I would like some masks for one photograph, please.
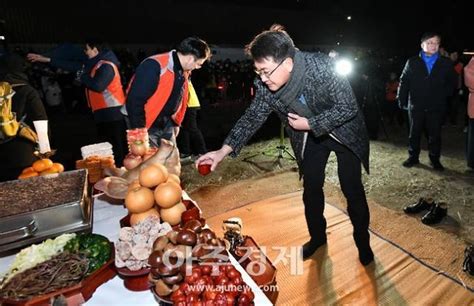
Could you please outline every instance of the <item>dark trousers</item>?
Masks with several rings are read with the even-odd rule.
[[[197,123],[198,108],[187,108],[184,119],[183,120],[178,139],[178,143],[180,150],[182,154],[190,155],[194,152],[198,154],[203,154],[207,153],[205,141],[201,131],[200,130]]]
[[[326,221],[323,214],[325,205],[323,187],[325,179],[325,170],[328,158],[331,152],[335,152],[338,164],[338,175],[342,191],[347,200],[348,208],[348,213],[354,229],[353,236],[359,251],[366,251],[370,249],[370,241],[368,229],[370,216],[365,193],[361,178],[361,163],[354,153],[344,146],[328,136],[318,137],[308,136],[302,167],[303,172],[304,186],[303,200],[305,208],[305,215],[308,228],[312,241],[318,243],[326,241]]]
[[[435,161],[439,161],[441,150],[441,128],[444,116],[444,112],[414,111],[408,111],[409,117],[409,122],[410,126],[408,150],[409,157],[415,160],[419,160],[421,135],[424,131],[427,134],[429,155],[430,160]]]
[[[118,167],[122,166],[124,158],[128,151],[128,147],[126,137],[126,127],[125,120],[116,120],[118,121],[102,122],[96,123],[99,140],[104,142],[108,142],[112,144],[115,163]]]
[[[449,98],[448,103],[448,110],[446,113],[446,119],[449,119],[449,123],[453,125],[457,125],[457,119],[461,102],[461,97],[459,94],[455,93],[452,97]]]
[[[473,169],[474,169],[474,118],[469,118],[468,124],[467,143],[466,150],[467,166]]]

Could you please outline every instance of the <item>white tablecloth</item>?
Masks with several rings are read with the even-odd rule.
[[[91,298],[84,305],[96,305],[100,306],[107,305],[158,305],[153,295],[150,291],[133,292],[126,289],[123,284],[123,280],[116,276],[98,288]],[[95,196],[94,201],[94,209],[93,232],[99,234],[106,236],[110,240],[114,242],[118,241],[118,235],[120,227],[119,220],[127,214],[126,209],[121,205],[113,205]],[[255,305],[273,305],[239,264],[231,256],[231,260],[239,271],[242,273],[243,280],[250,286],[255,294]],[[14,259],[14,255],[0,258],[0,273],[4,274]]]

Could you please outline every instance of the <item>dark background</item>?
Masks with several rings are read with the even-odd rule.
[[[0,20],[4,21],[0,28],[9,43],[46,43],[79,42],[86,37],[97,37],[114,44],[141,43],[171,44],[179,41],[186,36],[197,35],[212,44],[240,47],[248,43],[255,34],[277,22],[283,24],[293,37],[297,45],[334,45],[338,42],[343,46],[353,46],[386,49],[418,50],[420,35],[426,31],[436,31],[442,34],[444,46],[449,50],[474,49],[474,36],[469,16],[469,1],[459,0],[446,1],[439,3],[433,1],[327,0],[323,1],[311,0],[294,0],[282,1],[260,0],[219,1],[185,0],[88,1],[26,1],[0,0]],[[345,18],[350,15],[351,22]]]

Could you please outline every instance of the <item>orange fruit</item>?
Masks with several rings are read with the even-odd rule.
[[[18,178],[20,179],[24,179],[37,176],[40,175],[37,172],[33,171],[31,172],[29,172],[20,174]]]
[[[53,163],[53,164],[51,168],[55,170],[58,173],[60,173],[64,172],[64,166],[60,163]]]
[[[53,162],[49,159],[45,158],[47,159],[41,159],[34,162],[32,166],[35,171],[37,172],[41,172],[50,168],[53,166]]]
[[[22,172],[23,175],[25,173],[36,172],[33,167],[29,167],[25,168]]]

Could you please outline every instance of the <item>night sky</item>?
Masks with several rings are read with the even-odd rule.
[[[190,35],[197,35],[212,44],[240,47],[248,43],[255,34],[268,27],[275,22],[283,24],[298,45],[334,45],[338,42],[343,46],[352,46],[387,49],[419,49],[419,36],[426,31],[436,31],[442,34],[444,46],[449,50],[474,49],[474,38],[472,22],[468,16],[467,1],[453,0],[440,4],[430,1],[386,1],[364,0],[355,1],[347,0],[317,1],[303,0],[273,1],[263,0],[217,1],[180,0],[96,1],[11,1],[0,0],[0,19],[5,21],[3,32],[9,43],[46,43],[79,42],[85,37],[98,37],[110,43],[124,43],[173,44]],[[351,21],[347,20],[347,16],[351,16]]]

